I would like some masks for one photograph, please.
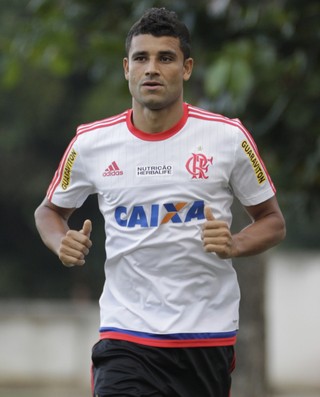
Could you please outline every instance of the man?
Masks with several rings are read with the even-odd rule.
[[[119,115],[89,124],[81,125],[66,151],[48,190],[47,196],[35,213],[37,227],[44,242],[60,259],[65,266],[82,266],[92,244],[90,240],[91,221],[86,219],[80,231],[69,230],[68,220],[75,209],[80,207],[90,194],[98,194],[100,210],[105,219],[106,244],[105,285],[100,301],[101,313],[100,340],[93,348],[93,396],[229,397],[234,359],[234,345],[238,328],[239,289],[231,258],[260,253],[282,241],[285,234],[285,223],[275,197],[275,190],[251,136],[239,121],[214,114],[183,102],[183,83],[189,80],[193,68],[188,30],[172,11],[154,8],[147,11],[128,33],[126,44],[127,56],[122,64],[132,97],[132,108]],[[233,195],[237,196],[252,218],[252,223],[235,235],[230,233],[231,215],[230,209]]]

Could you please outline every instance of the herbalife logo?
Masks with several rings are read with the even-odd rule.
[[[139,176],[155,176],[162,175],[160,176],[168,175],[172,175],[173,173],[173,166],[169,165],[152,165],[150,166],[137,166],[136,169],[136,175]]]
[[[105,170],[103,173],[104,178],[105,177],[112,176],[118,176],[123,175],[123,172],[119,167],[115,161],[113,161]]]

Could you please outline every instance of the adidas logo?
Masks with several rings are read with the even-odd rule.
[[[123,171],[121,171],[119,167],[115,161],[113,161],[105,170],[103,174],[104,177],[111,176],[118,176],[123,175]]]

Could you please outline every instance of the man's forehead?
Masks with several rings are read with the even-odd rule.
[[[164,52],[168,51],[169,52],[182,52],[180,48],[180,42],[179,38],[174,37],[170,36],[163,36],[157,37],[150,34],[142,34],[133,36],[131,43],[130,49],[130,53],[135,52]]]

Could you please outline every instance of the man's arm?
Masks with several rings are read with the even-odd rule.
[[[252,206],[245,207],[253,222],[238,233],[232,235],[226,222],[220,221],[215,219],[210,208],[206,206],[205,211],[206,221],[203,226],[202,238],[205,251],[210,252],[214,252],[220,257],[224,259],[235,257],[247,256],[259,254],[276,245],[285,238],[286,231],[285,226],[285,221],[282,214],[275,196],[270,199],[260,204]]]
[[[85,221],[81,230],[79,231],[69,229],[68,220],[75,209],[70,209],[59,207],[53,204],[46,198],[35,211],[35,218],[36,226],[45,245],[58,256],[61,262],[66,266],[83,265],[85,262],[85,257],[89,252],[89,250],[92,245],[90,238],[92,227],[90,219]]]

